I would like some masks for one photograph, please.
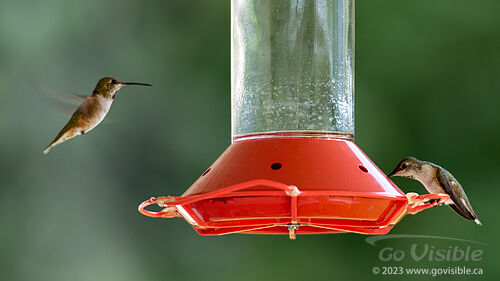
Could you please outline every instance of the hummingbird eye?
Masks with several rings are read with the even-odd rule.
[[[116,84],[117,82],[117,80],[113,79],[112,81],[111,79],[111,84]]]
[[[408,164],[407,163],[403,163],[401,166],[402,169],[404,169],[408,167]]]

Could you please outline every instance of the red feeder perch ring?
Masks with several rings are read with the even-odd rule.
[[[449,197],[445,194],[431,194],[418,196],[414,193],[404,194],[374,165],[354,143],[344,140],[309,138],[265,138],[256,140],[246,140],[233,143],[210,168],[209,172],[204,174],[180,197],[167,197],[151,198],[140,205],[139,210],[142,214],[153,217],[184,217],[200,235],[216,235],[232,233],[288,234],[293,240],[297,234],[353,232],[367,234],[386,234],[407,213],[414,214],[430,207],[444,203]],[[149,211],[144,208],[152,204],[157,204],[165,209],[160,212]]]

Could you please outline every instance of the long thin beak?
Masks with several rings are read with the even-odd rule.
[[[398,171],[397,167],[396,169],[394,169],[391,173],[387,175],[387,177],[391,177],[395,175],[393,174],[396,174]]]
[[[144,83],[128,82],[121,82],[121,84],[128,85],[136,85],[149,86],[153,86],[150,84]]]

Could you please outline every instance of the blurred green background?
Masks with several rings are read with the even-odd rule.
[[[498,182],[500,149],[499,85],[500,49],[500,2],[495,0],[475,1],[453,0],[431,1],[356,1],[356,142],[384,172],[389,172],[400,158],[411,155],[438,163],[450,170],[461,182],[484,226],[480,227],[459,217],[447,207],[436,208],[403,219],[390,233],[445,236],[484,242],[484,259],[479,262],[383,262],[377,257],[384,244],[394,248],[411,246],[411,239],[396,239],[371,246],[364,241],[366,236],[355,234],[300,236],[294,242],[283,236],[234,235],[201,238],[183,219],[152,219],[137,213],[138,204],[153,195],[181,195],[230,143],[230,1],[148,1],[0,0],[0,280],[293,280],[396,279],[402,276],[372,275],[372,266],[439,267],[467,266],[484,268],[484,276],[441,276],[447,279],[480,279],[499,280],[499,230],[496,198],[500,195]],[[101,125],[89,134],[67,142],[45,155],[41,153],[69,117],[59,114],[47,106],[48,93],[88,94],[102,76],[115,76],[122,80],[152,83],[152,88],[129,87],[121,90],[109,115],[111,123]],[[398,178],[394,180],[403,191],[426,192],[417,182]],[[445,248],[456,243],[434,240],[418,241]],[[415,280],[434,279],[430,276],[403,276]]]

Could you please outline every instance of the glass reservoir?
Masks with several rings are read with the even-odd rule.
[[[352,141],[354,133],[354,4],[352,0],[232,0],[231,48],[232,136],[234,141],[251,138],[281,136],[307,136],[348,139]]]

